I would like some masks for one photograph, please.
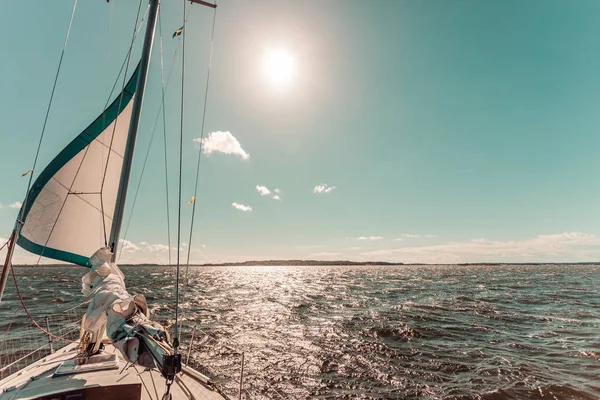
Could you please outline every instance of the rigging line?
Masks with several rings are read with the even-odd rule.
[[[152,381],[152,383],[156,396],[157,400],[159,399],[159,397],[155,382],[153,376],[152,371],[148,369],[149,370],[147,370],[149,374]]]
[[[38,159],[50,111],[61,68],[71,29],[78,0],[74,0],[73,7],[68,27],[60,57],[54,81],[50,97],[43,124],[42,130],[35,155],[31,174],[30,174],[26,193],[24,201],[18,216],[18,220],[21,220],[21,215],[27,207],[29,195],[29,190],[30,190],[34,173]]]
[[[111,88],[105,103],[104,104],[104,112],[107,109],[113,94],[125,67],[130,57],[133,50],[133,43],[137,37],[138,34],[142,28],[142,26],[150,9],[150,5],[149,3],[139,24],[137,24],[136,30],[133,36],[133,40],[122,63],[112,88]],[[102,201],[102,193],[100,193],[100,206],[103,219],[104,217],[104,204]],[[103,220],[102,231],[106,233],[106,225]],[[104,164],[104,151],[102,151],[102,164]],[[98,140],[104,147],[108,147],[105,143]],[[100,176],[102,179],[102,170],[100,170]],[[114,9],[114,2],[110,9]],[[112,10],[111,12],[111,19],[112,17]],[[110,147],[108,151],[110,154]],[[106,243],[106,238],[104,240]]]
[[[185,26],[186,24],[186,0],[183,0],[183,10],[182,53],[182,65],[181,88],[181,99],[180,122],[180,137],[179,160],[179,173],[178,208],[177,233],[177,252],[176,279],[175,312],[175,331],[174,348],[175,354],[178,354],[179,340],[179,288],[181,235],[181,216],[182,194],[182,163],[183,143],[184,121],[184,99],[185,77],[185,40],[187,35]]]
[[[188,284],[188,276],[191,250],[192,246],[193,227],[194,227],[196,205],[198,197],[198,188],[200,165],[202,150],[202,144],[205,134],[204,130],[208,95],[214,45],[216,14],[217,8],[214,9],[211,37],[207,75],[205,89],[203,110],[201,128],[200,146],[198,152],[197,168],[196,173],[194,195],[195,201],[193,202],[188,246],[187,251],[186,269],[185,274],[182,296],[182,299],[185,299],[185,294]]]
[[[155,121],[150,141],[138,182],[138,183],[124,232],[122,239],[125,240],[127,236],[130,225],[137,200],[138,194],[143,177],[146,165],[158,122],[162,111],[159,108]],[[169,265],[171,265],[170,248],[171,248],[170,233],[169,204],[167,170],[166,162],[167,158],[166,151],[166,131],[165,120],[164,97],[164,93],[163,95],[160,107],[162,107],[163,123],[163,133],[165,144],[165,177],[167,184],[167,218],[168,236],[169,258]],[[162,45],[161,48],[161,81],[163,91],[169,85],[173,70],[173,68],[176,58],[178,49],[177,47],[174,53],[169,70],[169,74],[167,78],[166,86],[164,86],[163,73],[163,64]],[[119,258],[121,256],[123,249],[121,248],[119,252]],[[160,28],[160,7],[159,9],[159,30]],[[161,38],[161,45],[162,43],[162,31],[160,31]],[[181,37],[177,44],[181,43]]]
[[[17,315],[16,311],[14,314],[13,312],[13,316],[9,325],[6,330],[5,334],[4,334],[2,339],[0,342],[0,350],[5,345],[7,336]]]
[[[137,369],[134,363],[131,364],[131,365],[134,369],[136,372],[136,373],[143,385],[146,390],[147,393],[150,400],[153,400],[152,396],[143,378],[140,377],[140,375],[145,371],[139,372]],[[157,395],[157,400],[159,399]]]
[[[163,41],[161,17],[160,10],[159,11],[159,21],[160,43],[161,77],[161,97],[163,121],[163,145],[164,151],[165,173],[165,183],[166,205],[167,228],[168,250],[168,255],[169,265],[172,265],[171,256],[171,246],[170,223],[169,188],[168,179],[168,169],[167,146],[166,123],[165,100],[165,87],[164,76],[163,53]],[[167,84],[170,77],[168,77]],[[172,72],[172,66],[170,70]]]
[[[113,143],[119,115],[121,108],[123,97],[119,98],[119,104],[117,110],[117,115],[113,124],[113,129],[112,131],[108,154],[105,167],[100,190],[100,201],[102,212],[102,222],[105,246],[108,245],[104,207],[103,196],[103,190],[111,154],[111,151]],[[130,46],[130,50],[127,59],[122,85],[121,92],[123,92],[126,84],[128,70],[131,58],[132,48],[134,44],[136,36],[138,23],[140,16],[140,12],[142,4],[142,0],[139,1],[139,2],[134,29]],[[116,247],[118,244],[115,244]]]
[[[148,5],[144,14],[142,18],[137,26],[136,31],[134,35],[134,39],[128,50],[128,51],[124,59],[108,97],[104,107],[104,111],[106,111],[111,99],[117,84],[129,57],[130,57],[133,47],[133,43],[137,37],[138,34],[148,13],[150,6]]]
[[[74,341],[61,337],[55,335],[42,328],[34,319],[31,315],[25,304],[21,293],[18,286],[13,266],[11,262],[10,266],[13,279],[18,296],[21,304],[24,310],[34,326],[40,330],[44,333],[56,339],[69,343],[76,343]]]

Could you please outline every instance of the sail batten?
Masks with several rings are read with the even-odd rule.
[[[22,229],[16,244],[29,251],[41,256],[89,267],[89,257],[99,248],[105,245],[113,218],[117,193],[123,162],[123,156],[132,110],[132,104],[138,80],[139,66],[121,93],[106,110],[60,152],[37,177],[28,194],[27,201],[21,214]]]

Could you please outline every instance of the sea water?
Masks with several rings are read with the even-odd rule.
[[[406,266],[365,266],[189,267],[187,286],[180,288],[183,326],[187,331],[197,326],[196,343],[190,362],[226,387],[227,393],[236,394],[242,353],[245,359],[244,395],[246,399],[546,399],[600,399],[600,265]],[[25,302],[34,316],[60,312],[82,302],[80,278],[85,270],[71,267],[16,268]],[[156,319],[172,325],[174,314],[174,267],[137,266],[123,268],[130,293],[144,293]],[[9,281],[6,298],[0,306],[0,336],[12,320],[12,330],[24,329],[27,321],[19,306],[14,289]]]

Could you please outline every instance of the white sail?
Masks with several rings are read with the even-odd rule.
[[[42,256],[86,266],[89,266],[89,258],[97,249],[107,245],[112,222],[133,103],[132,99],[136,90],[138,69],[136,69],[123,91],[103,113],[56,156],[38,177],[30,189],[20,217],[23,224],[17,243],[26,250]]]

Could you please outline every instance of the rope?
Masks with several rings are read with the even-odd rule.
[[[160,44],[161,77],[161,100],[163,120],[163,134],[165,173],[165,184],[166,206],[167,227],[168,249],[168,253],[169,265],[171,265],[171,246],[170,223],[170,216],[169,195],[168,172],[167,144],[166,125],[165,98],[164,66],[163,61],[163,41],[161,17],[160,8],[159,10],[159,22]],[[170,79],[170,73],[167,79],[167,85]],[[170,72],[174,70],[171,65]],[[175,62],[175,56],[172,61]]]
[[[10,323],[7,328],[5,333],[1,341],[0,342],[0,349],[3,347],[6,342],[6,339],[10,330],[11,327],[17,315],[18,314],[14,313]]]
[[[130,56],[133,49],[133,45],[130,45],[129,49],[118,73],[112,88],[107,99],[104,107],[104,111],[106,111],[111,99],[117,84],[122,73],[127,63],[127,61]],[[149,11],[149,5],[148,5],[144,14],[137,26],[134,36],[134,42],[137,37],[145,19]]]
[[[108,96],[104,108],[104,112],[108,108],[111,99],[118,82],[125,67],[130,59],[133,48],[133,44],[137,38],[137,36],[149,11],[150,6],[148,5],[145,12],[136,28],[132,42],[124,59],[110,92]],[[106,225],[104,219],[104,205],[102,201],[102,194],[100,191],[101,203],[101,210],[103,221],[103,233],[106,244]],[[111,8],[111,25],[112,23],[112,15],[114,8],[114,2]],[[104,150],[102,156],[102,163],[104,163]],[[103,174],[100,170],[100,175],[103,180]],[[87,150],[84,155],[84,159],[87,154]],[[105,146],[107,145],[104,142],[101,143]],[[108,164],[108,157],[106,161]],[[139,9],[138,11],[138,17],[139,15]],[[112,30],[112,24],[111,27]],[[109,152],[110,155],[110,149]]]
[[[207,75],[204,97],[203,113],[202,116],[200,146],[198,153],[197,165],[195,181],[194,198],[197,200],[193,202],[190,229],[189,240],[187,252],[186,268],[183,288],[182,299],[185,299],[185,293],[189,283],[188,276],[192,243],[193,232],[195,217],[195,212],[198,195],[198,188],[200,165],[202,150],[202,141],[205,134],[204,130],[208,96],[211,71],[215,32],[216,12],[216,7],[214,10],[211,34],[211,39]]]
[[[152,383],[156,396],[157,400],[159,400],[159,397],[155,382],[153,376],[153,375],[149,369],[148,372],[150,376]]]
[[[177,253],[176,276],[175,314],[175,337],[173,346],[174,348],[175,354],[178,354],[179,340],[179,282],[180,268],[181,220],[182,190],[182,166],[184,119],[184,99],[185,77],[185,45],[186,31],[185,27],[186,21],[186,0],[183,0],[182,51],[182,66],[181,89],[180,131],[179,165],[179,179],[178,202],[177,241]]]
[[[166,86],[164,83],[164,71],[162,45],[162,34],[160,12],[159,8],[159,21],[161,64],[161,83],[162,93],[163,93],[160,107],[162,107],[163,123],[163,129],[165,169],[167,218],[169,257],[169,265],[171,265],[171,243],[169,211],[170,209],[169,202],[167,158],[166,145],[166,124],[164,103],[165,104],[164,92],[170,81],[172,75],[174,63],[176,62],[177,49],[175,50],[167,79]],[[155,121],[149,145],[146,154],[138,183],[127,222],[122,239],[126,239],[136,204],[139,191],[144,174],[146,165],[155,134],[159,119],[162,111],[159,108]],[[121,246],[119,253],[119,259],[123,249]]]
[[[74,341],[61,337],[55,335],[42,328],[34,319],[30,313],[23,300],[23,298],[19,289],[16,278],[13,265],[12,266],[12,262],[10,266],[12,276],[18,296],[21,304],[24,310],[34,326],[44,333],[58,340],[69,343],[77,343]]]
[[[34,160],[31,174],[29,176],[28,184],[24,201],[22,205],[21,210],[18,215],[17,223],[22,220],[21,216],[25,211],[27,209],[29,194],[35,169],[36,167],[47,124],[52,103],[60,72],[72,25],[77,4],[77,0],[75,0],[74,3],[68,27],[60,57],[54,81],[48,105],[45,116],[43,125]]]
[[[31,167],[32,172],[30,175],[25,200],[22,208],[23,210],[26,208],[30,186],[31,186],[33,176],[37,163],[48,119],[59,76],[69,36],[73,21],[77,3],[77,0],[74,1],[72,12],[60,57],[54,81],[48,105],[46,112],[42,129],[32,168]]]
[[[103,197],[102,195],[109,163],[112,152],[112,146],[117,125],[118,121],[119,114],[117,114],[113,126],[109,148],[101,186],[100,191],[100,200],[102,216],[103,229],[105,246],[108,245],[105,216],[104,209]],[[135,24],[134,25],[134,29],[130,46],[130,50],[127,59],[122,85],[121,92],[123,92],[126,83],[128,70],[131,58],[131,50],[134,44],[137,32],[137,27],[140,16],[140,12],[142,3],[142,0],[140,0],[138,6]],[[119,101],[119,105],[117,110],[121,110],[121,107],[123,98],[121,97]],[[115,244],[116,247],[119,244]]]

